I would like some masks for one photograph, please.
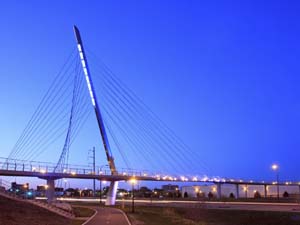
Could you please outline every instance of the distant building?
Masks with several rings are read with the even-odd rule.
[[[45,185],[39,185],[38,187],[37,185],[36,196],[40,196],[41,197],[46,196],[46,194],[47,186]],[[55,196],[60,197],[64,195],[64,189],[60,187],[55,187]]]
[[[8,190],[11,192],[13,192],[19,196],[22,196],[24,198],[33,198],[34,196],[34,191],[31,189],[29,189],[29,183],[21,184],[17,184],[16,182],[12,182],[11,184],[11,188]]]
[[[37,191],[40,192],[45,192],[46,190],[46,186],[44,185],[41,185],[37,186]]]
[[[216,196],[217,190],[217,186],[212,184],[208,184],[206,185],[201,185],[187,186],[183,186],[181,187],[182,197],[189,197],[193,198],[200,197],[208,197],[209,192],[210,193],[214,196]]]
[[[179,190],[179,186],[177,185],[167,184],[169,185],[162,185],[162,190],[165,192],[170,192],[168,193],[173,192],[173,193]]]
[[[59,187],[55,187],[55,196],[60,197],[64,196],[64,188]]]
[[[12,192],[19,193],[24,193],[28,191],[29,189],[29,183],[21,184],[17,184],[16,182],[12,182],[11,185],[10,191]]]
[[[224,198],[233,197],[238,198],[236,197],[243,198],[254,198],[255,193],[259,193],[260,197],[277,197],[277,185],[266,185],[266,190],[264,185],[238,185],[238,192],[236,184],[221,184],[221,197]],[[185,186],[181,187],[182,197],[189,197],[193,198],[200,197],[208,197],[209,193],[212,197],[216,198],[218,194],[217,185],[213,184],[207,184],[203,185]],[[285,192],[289,195],[287,196],[292,196],[299,195],[300,190],[298,186],[280,185],[279,190],[279,194],[282,198]],[[266,191],[266,196],[265,196],[265,189]]]

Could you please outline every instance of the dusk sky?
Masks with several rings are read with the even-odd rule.
[[[0,64],[0,157],[7,157],[60,67],[76,45],[72,29],[75,23],[79,28],[85,44],[111,68],[117,76],[175,132],[193,151],[197,151],[201,156],[199,160],[209,167],[215,176],[274,180],[275,174],[269,167],[275,162],[280,165],[280,178],[284,180],[299,180],[300,139],[299,135],[300,119],[299,59],[300,55],[300,2],[292,1],[122,1],[12,1],[0,2],[0,41],[1,45]],[[83,140],[81,151],[72,153],[76,163],[87,164],[88,149],[100,143],[98,133],[91,139]],[[59,155],[54,155],[43,160],[56,162]],[[190,168],[192,174],[199,174],[199,168]],[[105,157],[101,151],[97,157]],[[89,123],[97,123],[90,118]]]

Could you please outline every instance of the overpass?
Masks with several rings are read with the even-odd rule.
[[[43,179],[47,181],[48,189],[47,187],[46,195],[49,202],[54,201],[54,192],[55,180],[66,178],[71,179],[95,179],[101,181],[117,182],[118,181],[131,181],[132,179],[142,181],[171,182],[188,182],[197,184],[200,183],[212,183],[217,185],[217,194],[220,199],[222,195],[222,185],[230,184],[236,186],[236,197],[239,198],[239,186],[260,185],[264,187],[264,195],[267,196],[267,186],[298,186],[300,192],[300,182],[293,182],[289,181],[283,182],[270,182],[262,181],[227,179],[210,178],[206,177],[202,178],[182,176],[178,177],[177,176],[154,174],[150,174],[145,171],[138,171],[130,169],[118,169],[118,172],[112,174],[110,170],[104,170],[99,166],[94,172],[93,168],[75,165],[69,165],[69,168],[61,173],[52,171],[54,170],[56,164],[43,162],[27,162],[23,160],[8,160],[10,159],[0,157],[0,176],[33,177]]]

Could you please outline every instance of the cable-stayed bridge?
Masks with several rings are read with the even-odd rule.
[[[64,178],[95,179],[111,181],[106,203],[112,206],[115,202],[118,181],[131,179],[155,181],[212,182],[218,184],[218,194],[221,195],[221,184],[226,183],[238,185],[249,184],[274,185],[271,183],[215,178],[206,177],[210,172],[209,168],[202,162],[200,152],[192,150],[167,126],[100,60],[89,50],[84,46],[78,29],[74,26],[74,31],[76,39],[76,48],[70,55],[48,90],[11,151],[8,157],[0,159],[0,176],[21,176],[36,177],[47,180],[48,187],[47,192],[48,201],[52,201],[54,197],[54,188],[56,180]],[[100,167],[95,169],[83,166],[75,166],[69,163],[72,156],[70,149],[76,148],[78,137],[88,119],[94,119],[93,122],[97,124],[98,132],[98,137],[106,159],[107,167],[105,171]],[[58,160],[56,164],[42,163],[36,160],[41,157],[46,158],[57,154]],[[197,175],[189,175],[191,168],[197,168]],[[119,168],[136,168],[137,166],[143,170],[123,169]],[[288,183],[288,185],[300,185],[297,183]]]

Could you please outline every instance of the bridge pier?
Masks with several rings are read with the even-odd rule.
[[[106,205],[115,205],[116,198],[118,185],[118,181],[112,181],[111,180],[110,185],[107,195],[107,198],[105,204]]]
[[[46,193],[47,201],[48,203],[52,203],[55,199],[55,180],[50,178],[48,179],[47,180]]]

